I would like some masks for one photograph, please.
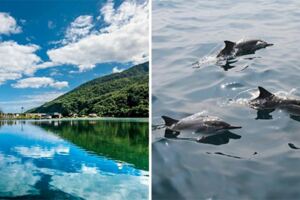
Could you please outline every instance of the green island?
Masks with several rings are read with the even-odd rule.
[[[41,106],[27,111],[26,113],[52,113],[56,112],[60,113],[64,116],[78,115],[82,116],[91,114],[95,114],[99,116],[122,117],[148,117],[149,108],[149,77],[148,73],[149,69],[149,63],[147,62],[132,67],[125,71],[104,76],[93,80],[83,84],[71,91]]]

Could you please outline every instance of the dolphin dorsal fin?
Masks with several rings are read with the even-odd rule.
[[[165,121],[165,125],[168,126],[170,126],[178,122],[179,120],[174,119],[167,116],[162,116],[163,120]]]
[[[259,86],[258,88],[259,90],[259,94],[258,98],[260,99],[267,98],[275,95],[273,95],[273,94],[262,87]]]
[[[235,47],[236,43],[226,40],[223,42],[225,43],[225,47],[221,50],[217,56],[217,57],[226,56],[230,55],[233,51],[234,49],[234,45]]]
[[[230,50],[228,49],[232,50],[233,48],[236,44],[237,43],[230,41],[226,40],[224,41],[225,45],[225,49],[227,49]]]

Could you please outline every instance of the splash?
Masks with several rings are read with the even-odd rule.
[[[217,52],[220,47],[219,45],[216,45],[208,54],[201,58],[197,61],[193,63],[192,64],[193,68],[198,68],[207,66],[216,64],[216,63],[221,59],[217,58]]]
[[[227,101],[227,105],[248,105],[248,102],[252,99],[253,99],[258,96],[258,92],[257,88],[251,88],[240,92],[234,97],[230,99]]]
[[[280,91],[273,93],[277,96],[283,99],[295,98],[299,98],[299,88],[293,88],[289,91]]]
[[[193,68],[198,68],[207,66],[215,64],[218,60],[218,58],[216,58],[216,55],[209,55],[205,56],[201,58],[197,61],[193,63],[192,64]]]

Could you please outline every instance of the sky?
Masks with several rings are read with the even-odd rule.
[[[99,0],[0,0],[0,109],[5,112],[22,112],[21,107],[24,107],[24,111],[43,104],[75,88],[85,82],[104,75],[120,72],[134,65],[148,60],[148,2],[144,0],[107,1]]]

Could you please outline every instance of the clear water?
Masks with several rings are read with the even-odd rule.
[[[97,200],[102,199],[148,199],[148,184],[149,178],[147,162],[148,158],[147,148],[148,134],[148,123],[144,121],[116,120],[85,120],[79,121],[74,120],[70,121],[0,121],[0,199],[93,199]],[[135,157],[141,161],[133,159]],[[115,153],[117,149],[119,153]]]
[[[180,139],[164,138],[164,129],[157,129],[152,132],[153,164],[153,199],[159,199],[279,199],[300,199],[300,150],[289,147],[289,142],[300,147],[300,127],[299,118],[292,117],[284,111],[278,109],[266,116],[261,115],[247,105],[247,101],[257,95],[257,86],[261,86],[281,96],[300,98],[300,88],[299,84],[300,70],[299,62],[300,58],[300,2],[296,0],[279,1],[269,0],[237,1],[229,0],[215,1],[193,0],[189,1],[153,0],[153,21],[152,25],[153,37],[153,73],[152,77],[153,93],[153,124],[157,125],[163,123],[161,116],[166,115],[179,119],[197,112],[205,112],[210,115],[215,115],[232,124],[242,126],[242,129],[209,138],[202,143],[198,143],[195,139],[202,136],[187,133],[179,135]],[[223,46],[223,40],[237,41],[246,38],[253,39],[262,39],[275,45],[258,51],[253,55],[241,57],[229,64],[216,64],[214,57]],[[194,62],[200,62],[195,68]]]

